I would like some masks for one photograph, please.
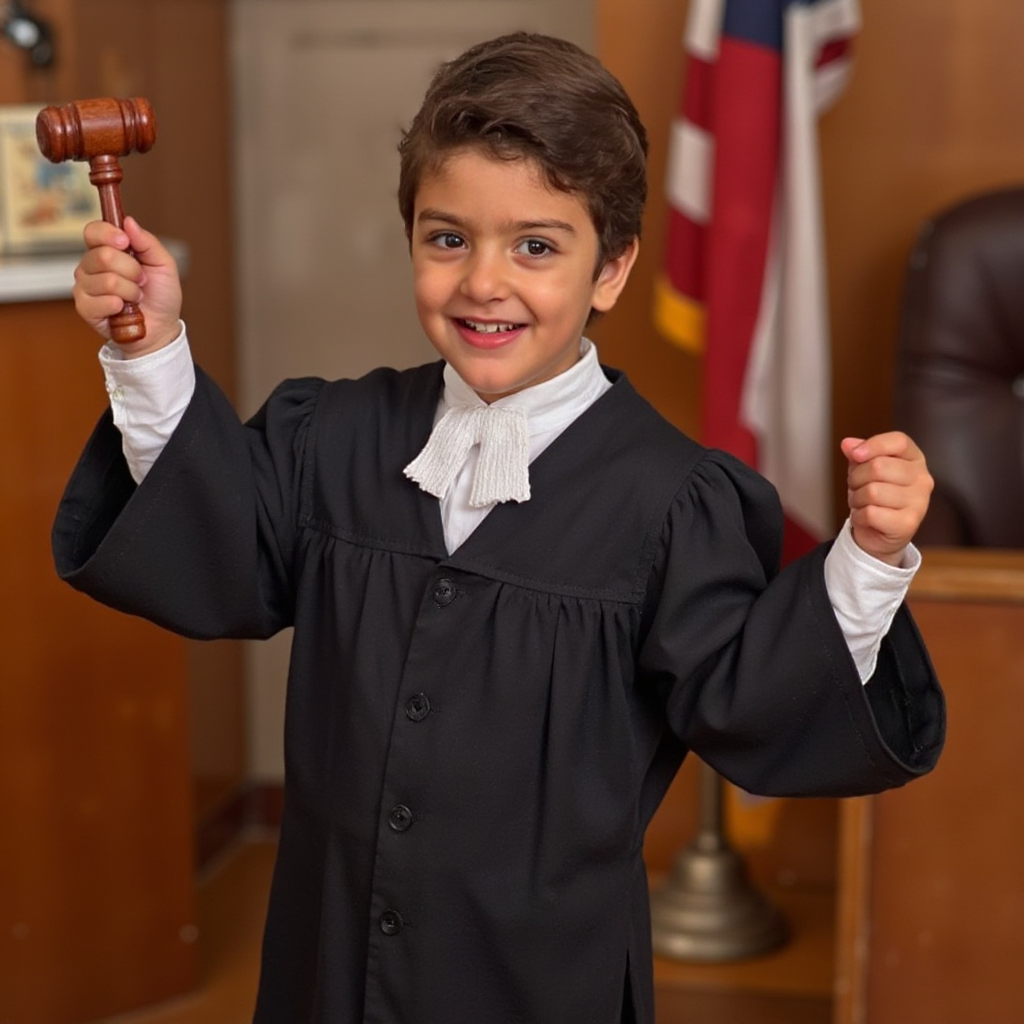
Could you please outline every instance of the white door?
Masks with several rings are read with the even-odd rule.
[[[277,382],[291,376],[356,377],[379,365],[404,367],[436,358],[419,327],[412,300],[408,251],[396,201],[400,131],[409,124],[436,67],[482,39],[521,29],[561,36],[593,49],[593,0],[232,0],[236,118],[236,220],[239,316],[239,404],[242,415],[252,414]],[[280,745],[288,636],[248,648],[250,770],[254,779],[279,780],[283,772]]]

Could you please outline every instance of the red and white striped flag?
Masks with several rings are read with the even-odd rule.
[[[670,212],[665,272],[658,285],[655,317],[663,334],[704,357],[702,442],[729,451],[760,470],[777,486],[787,517],[786,559],[801,553],[833,533],[831,461],[831,377],[825,261],[817,151],[817,116],[841,94],[851,69],[851,43],[860,25],[859,0],[691,0],[685,43],[688,64],[681,106],[672,128],[667,184]]]

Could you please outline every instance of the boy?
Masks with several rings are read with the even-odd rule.
[[[613,307],[635,260],[645,188],[643,127],[620,85],[592,58],[562,41],[520,34],[481,44],[440,70],[401,146],[400,204],[409,240],[420,321],[444,362],[402,372],[379,370],[358,381],[286,381],[246,426],[187,355],[175,265],[154,237],[129,220],[124,231],[90,224],[74,290],[79,311],[100,333],[125,299],[142,304],[150,334],[132,350],[103,352],[114,414],[101,421],[70,483],[53,532],[60,575],[99,599],[191,636],[265,636],[295,624],[286,724],[286,805],[267,924],[256,1022],[609,1024],[653,1021],[650,938],[642,845],[644,830],[688,748],[749,791],[846,795],[900,785],[932,768],[944,740],[942,695],[901,597],[916,557],[908,543],[925,510],[931,482],[918,449],[902,434],[847,441],[852,515],[826,562],[826,547],[777,574],[781,516],[773,489],[736,459],[699,447],[662,420],[616,371],[602,369],[583,331],[590,318]]]

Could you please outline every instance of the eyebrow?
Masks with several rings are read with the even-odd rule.
[[[569,223],[555,219],[543,219],[512,222],[507,222],[501,225],[501,229],[519,232],[542,231],[561,231],[571,235],[576,235],[576,229]],[[425,208],[417,216],[417,222],[430,221],[435,221],[451,225],[457,228],[465,228],[469,226],[467,222],[456,215],[439,209]]]

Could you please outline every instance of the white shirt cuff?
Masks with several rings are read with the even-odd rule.
[[[921,554],[913,544],[907,546],[901,567],[894,567],[871,556],[856,545],[848,518],[825,560],[824,569],[826,587],[835,613],[863,683],[874,673],[880,646],[921,562]]]
[[[181,333],[172,343],[150,354],[127,360],[118,346],[109,342],[100,350],[99,355],[115,425],[121,431],[123,452],[133,479],[140,484],[171,437],[191,399],[195,386],[195,373],[184,323],[181,323]]]

